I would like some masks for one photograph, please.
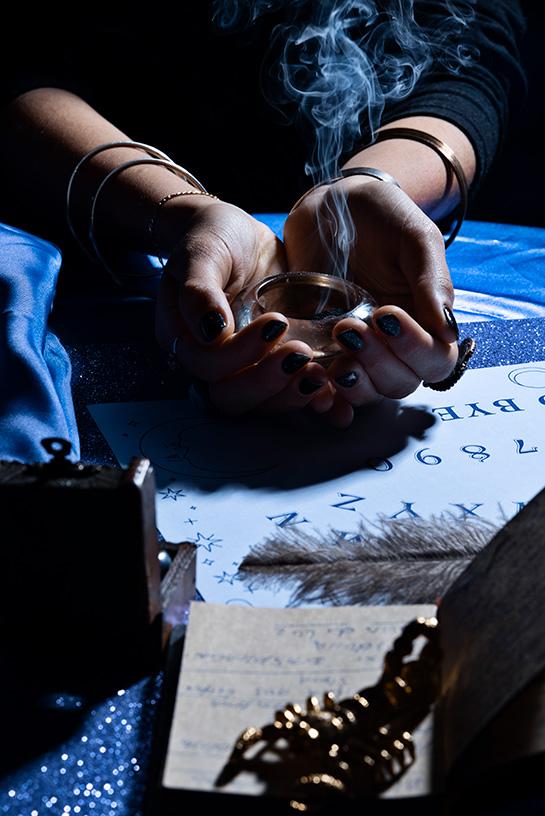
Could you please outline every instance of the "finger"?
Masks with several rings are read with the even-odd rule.
[[[357,360],[364,369],[377,393],[388,398],[399,399],[406,396],[414,391],[420,383],[421,379],[416,373],[394,354],[385,341],[375,330],[362,322],[352,319],[348,319],[339,322],[335,329],[335,335],[337,339]]]
[[[341,429],[344,429],[350,426],[354,418],[354,410],[351,404],[346,400],[342,394],[336,393],[332,407],[326,416],[328,423],[334,427]]]
[[[303,408],[315,398],[319,397],[322,390],[329,390],[330,386],[324,368],[319,364],[312,362],[305,366],[303,370],[293,378],[283,391],[267,400],[260,406],[259,412],[266,415],[290,412]]]
[[[318,391],[309,404],[309,406],[316,414],[325,414],[329,412],[333,405],[335,397],[335,389],[330,383],[328,388],[323,388]]]
[[[190,371],[206,381],[212,383],[226,379],[238,372],[253,366],[269,353],[281,340],[288,327],[287,320],[279,313],[268,313],[261,316],[243,329],[228,337],[220,344],[208,349],[197,344],[190,337],[178,344],[177,353],[180,362]]]
[[[276,397],[285,390],[293,378],[297,378],[298,373],[306,370],[312,358],[312,349],[307,345],[299,341],[289,341],[273,351],[259,363],[244,370],[227,379],[215,383],[210,386],[210,396],[215,405],[228,413],[235,415],[254,409],[263,403]]]
[[[172,253],[166,268],[179,282],[178,308],[184,322],[192,335],[198,342],[208,345],[218,342],[234,332],[234,319],[224,289],[231,273],[232,261],[224,243],[201,239],[193,235],[187,243]]]
[[[338,392],[348,403],[355,407],[375,403],[382,399],[364,368],[354,359],[343,354],[329,366],[328,375],[333,381]]]
[[[423,215],[418,209],[417,217],[410,219],[401,248],[400,269],[408,282],[413,296],[416,320],[432,335],[446,343],[450,343],[458,339],[458,329],[452,309],[454,300],[454,292],[446,258],[443,236],[435,224]]]
[[[289,325],[287,319],[279,312],[269,312],[259,317],[243,329],[229,336],[221,343],[206,347],[197,342],[187,330],[177,306],[177,295],[179,283],[166,271],[161,279],[157,301],[156,333],[160,344],[166,349],[171,349],[174,338],[179,338],[176,344],[176,356],[185,368],[196,376],[208,382],[214,382],[232,376],[235,372],[255,364],[281,342]]]
[[[174,338],[180,338],[176,344],[176,355],[184,367],[193,374],[208,382],[214,382],[232,376],[235,372],[255,364],[275,347],[282,339],[288,327],[287,319],[281,313],[269,313],[262,315],[242,330],[229,336],[222,342],[210,348],[200,344],[189,333],[179,312],[177,304],[178,281],[166,271],[160,282],[157,304],[156,331],[159,343],[166,349],[171,349]]]
[[[232,276],[239,276],[243,283],[255,271],[259,245],[255,220],[237,208],[219,202],[210,205],[193,220],[190,227],[172,253],[166,268],[180,282],[180,293],[179,308],[184,322],[195,339],[204,344],[215,344],[234,331],[234,320],[225,291]]]
[[[372,316],[374,326],[379,335],[384,339],[392,352],[421,379],[432,382],[440,380],[447,376],[453,369],[457,359],[458,351],[456,343],[447,344],[439,340],[423,329],[421,325],[403,310],[397,307],[385,306],[375,310]]]

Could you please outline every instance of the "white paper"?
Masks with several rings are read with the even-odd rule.
[[[157,478],[157,526],[169,541],[193,540],[199,547],[197,587],[206,601],[262,606],[286,606],[291,596],[290,588],[256,589],[237,578],[237,567],[252,545],[280,530],[335,531],[348,540],[356,536],[361,520],[372,522],[382,515],[390,518],[429,517],[447,512],[466,519],[477,516],[502,525],[545,485],[545,362],[471,370],[450,390],[442,394],[422,387],[402,402],[386,401],[374,409],[363,411],[349,430],[338,431],[301,416],[286,420],[232,420],[210,415],[192,400],[92,405],[89,409],[121,464],[126,465],[134,455],[151,459]]]
[[[215,782],[230,755],[236,739],[248,726],[261,727],[273,721],[275,710],[283,710],[288,703],[298,703],[305,708],[307,696],[316,695],[322,703],[324,691],[334,691],[337,701],[377,682],[382,672],[384,656],[406,623],[418,616],[430,617],[436,613],[433,606],[348,607],[305,609],[253,609],[204,603],[192,603],[163,778],[164,787],[255,794],[263,793],[264,785],[253,773],[243,772],[222,788],[215,788]],[[416,761],[402,778],[387,792],[388,796],[422,795],[430,791],[432,724],[430,715],[415,731]]]

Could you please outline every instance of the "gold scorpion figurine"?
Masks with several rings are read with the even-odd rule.
[[[276,748],[283,762],[283,778],[291,774],[293,784],[289,786],[290,806],[297,811],[315,810],[333,797],[343,796],[353,798],[375,796],[384,791],[400,778],[414,762],[415,754],[412,732],[428,713],[438,693],[440,658],[438,639],[438,624],[436,618],[417,618],[406,626],[385,657],[382,676],[375,686],[362,689],[349,698],[336,702],[333,693],[325,692],[322,707],[316,696],[307,698],[306,708],[290,703],[276,713],[274,722],[260,728],[247,728],[237,739],[228,762],[217,783],[222,786],[246,767],[255,767],[257,759],[248,760],[246,755],[251,747],[263,742],[261,753]],[[427,639],[417,659],[403,662],[412,653],[414,641],[422,635]]]

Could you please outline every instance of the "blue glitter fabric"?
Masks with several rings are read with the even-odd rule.
[[[4,775],[0,781],[0,813],[12,816],[139,816],[143,813],[152,749],[152,732],[160,696],[162,676],[144,678],[125,689],[90,704],[85,699],[60,693],[48,699],[51,727],[47,748],[39,741],[24,761],[11,757],[10,736],[3,730]],[[470,322],[460,330],[477,338],[478,350],[470,364],[475,368],[541,359],[545,354],[545,319],[545,295],[545,230],[497,224],[466,222],[460,235],[446,254],[457,291],[457,318]],[[146,337],[132,335],[106,343],[66,341],[74,372],[72,386],[85,460],[114,462],[85,411],[87,403],[104,401],[173,398],[179,385],[162,365],[153,343],[152,302],[150,297],[150,321],[137,321],[139,333],[145,328]],[[281,235],[284,215],[258,216]],[[54,724],[72,711],[74,722],[68,736]],[[18,739],[31,740],[32,730],[27,720]],[[140,298],[137,305],[144,317],[146,303]],[[93,315],[93,306],[87,300],[85,313]],[[97,665],[106,657],[90,656]],[[1,691],[6,705],[10,705],[9,695]],[[77,329],[83,328],[79,316]]]
[[[3,779],[0,796],[0,813],[16,816],[73,816],[142,816],[153,721],[159,697],[161,676],[141,680],[128,689],[120,689],[113,697],[88,705],[84,698],[67,694],[50,695],[41,702],[42,716],[45,708],[52,724],[69,716],[78,723],[68,739],[29,761]],[[9,750],[9,734],[3,731],[3,750]],[[54,743],[54,731],[50,736]]]

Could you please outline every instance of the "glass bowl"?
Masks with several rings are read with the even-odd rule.
[[[266,312],[280,312],[289,319],[289,330],[282,336],[282,341],[297,339],[306,343],[313,349],[315,362],[326,364],[344,349],[332,338],[333,328],[339,320],[349,317],[365,320],[378,305],[369,293],[354,283],[332,275],[309,272],[293,272],[267,277],[238,294],[231,304],[237,330],[241,329]]]

